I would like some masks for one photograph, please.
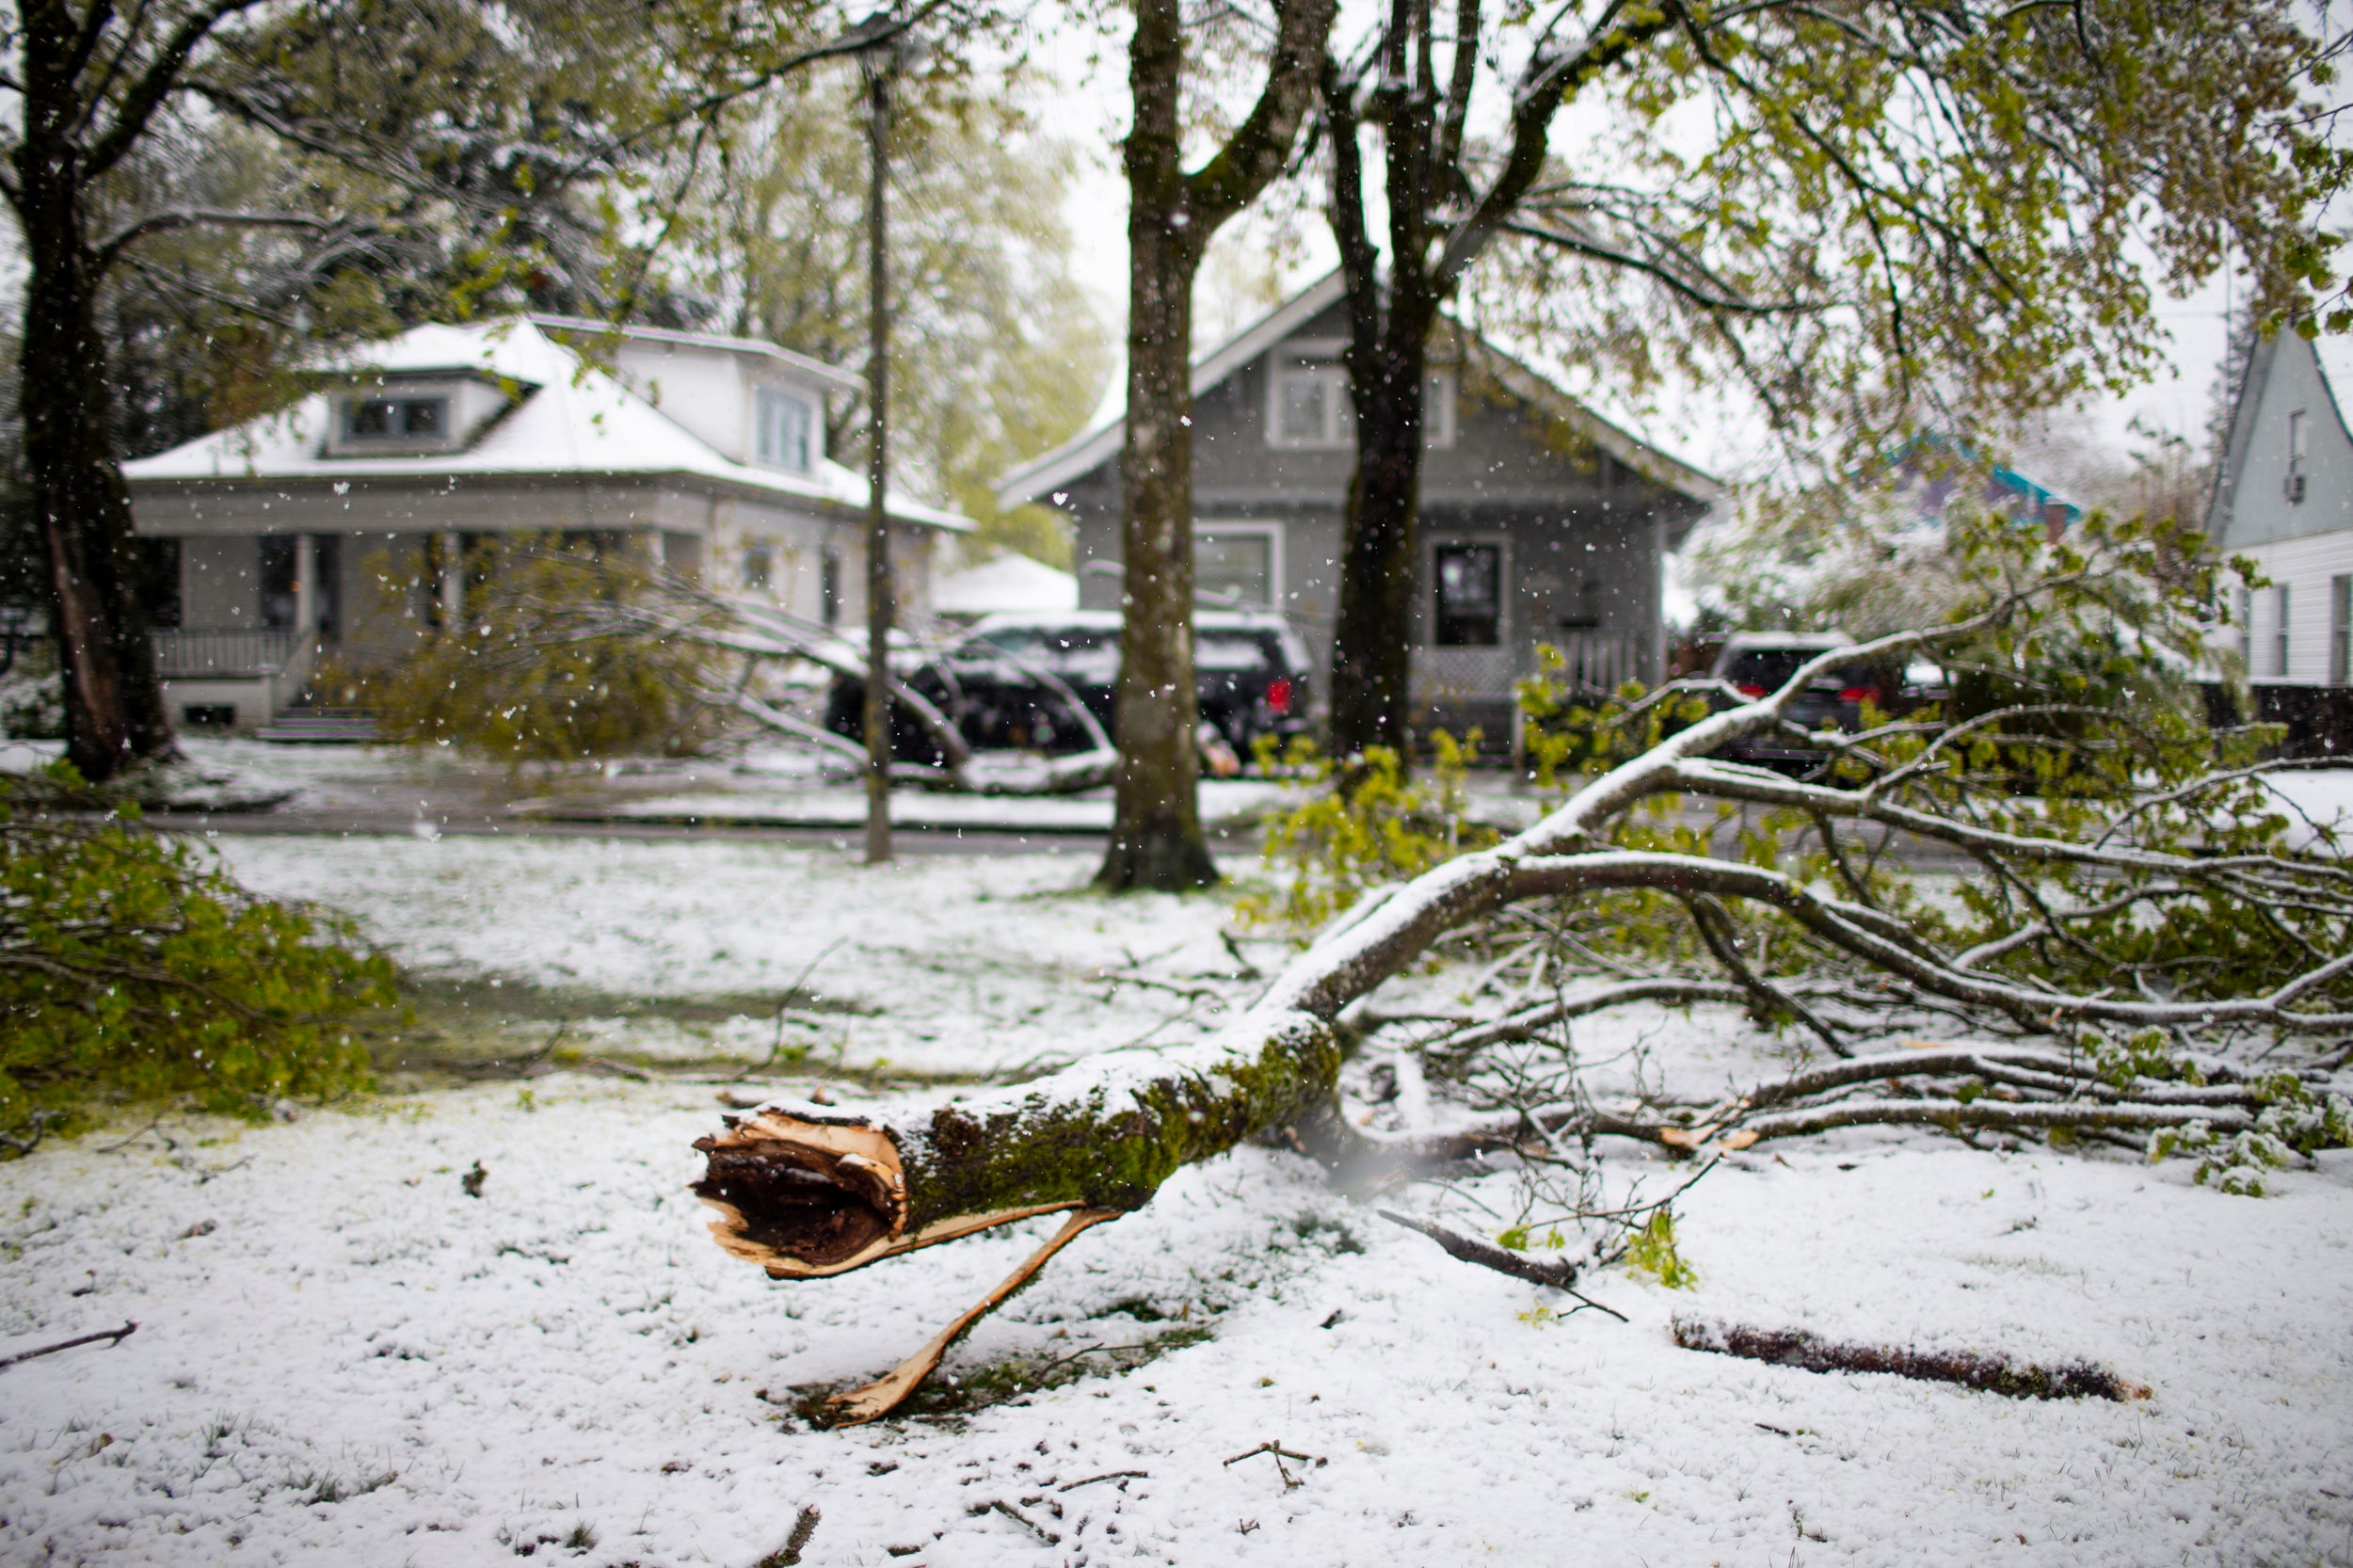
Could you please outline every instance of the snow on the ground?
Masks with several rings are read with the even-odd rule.
[[[934,1248],[829,1281],[777,1284],[718,1252],[686,1187],[721,1111],[711,1086],[557,1076],[399,1097],[259,1128],[175,1121],[124,1145],[128,1126],[0,1166],[0,1355],[136,1320],[134,1336],[0,1369],[0,1562],[493,1564],[523,1555],[587,1565],[751,1564],[781,1546],[805,1504],[824,1512],[806,1562],[971,1568],[1049,1563],[2111,1564],[2341,1562],[2353,1544],[2353,1159],[2288,1174],[2260,1201],[2194,1188],[2182,1163],[1971,1149],[1925,1133],[1855,1133],[1737,1156],[1678,1203],[1678,1236],[1701,1283],[1687,1293],[1615,1270],[1588,1284],[1625,1324],[1458,1262],[1332,1190],[1304,1160],[1253,1147],[1179,1175],[1144,1211],[1088,1233],[950,1358],[953,1377],[1074,1354],[1100,1371],[961,1419],[813,1432],[789,1414],[797,1388],[877,1376],[1001,1278],[1053,1222]],[[829,1016],[852,1059],[963,1071],[1191,1032],[1208,1014],[1176,992],[1091,979],[1133,958],[1162,982],[1230,969],[1217,898],[1104,898],[1084,890],[1092,854],[925,858],[871,871],[841,851],[751,840],[222,838],[230,866],[255,888],[345,907],[419,974],[496,977],[606,997],[780,993],[836,939],[810,986],[862,1009]],[[2104,1362],[2155,1391],[2147,1402],[2025,1402],[1881,1376],[1827,1376],[1676,1350],[1675,1313],[1845,1338]],[[1593,1022],[1579,1040],[1595,1056],[1643,1047],[1654,1070],[1689,1086],[1755,1077],[1769,1056],[1726,1012]],[[1121,1373],[1113,1349],[1207,1328],[1209,1336]]]
[[[350,913],[411,972],[446,978],[478,973],[610,997],[776,997],[806,976],[806,988],[840,1008],[792,1039],[812,1046],[819,1059],[933,1073],[997,1073],[1033,1060],[1068,1057],[1141,1038],[1186,1040],[1222,1015],[1161,991],[1096,978],[1144,962],[1159,979],[1232,970],[1233,961],[1217,937],[1227,910],[1218,900],[1151,895],[1108,898],[1086,888],[1098,852],[1088,846],[1013,857],[928,856],[869,869],[845,850],[775,841],[540,838],[289,838],[221,836],[215,840],[237,878],[261,893],[315,901]],[[763,1054],[777,1036],[766,1016],[746,1016],[734,1030],[679,1042],[687,1054]],[[662,1043],[636,1031],[632,1042],[654,1055]]]
[[[868,806],[862,788],[847,784],[780,789],[738,784],[724,790],[700,790],[610,803],[568,800],[535,813],[567,817],[591,812],[600,820],[735,824],[753,823],[856,829],[864,824]],[[903,788],[892,794],[891,816],[895,825],[914,828],[1107,834],[1112,824],[1113,803],[1108,787],[1070,796],[964,795]],[[1211,831],[1246,824],[1287,797],[1280,783],[1209,779],[1199,785],[1199,808],[1205,827]]]
[[[1147,1209],[1085,1236],[952,1358],[950,1371],[1150,1338],[1179,1314],[1212,1336],[1124,1374],[1103,1373],[954,1422],[812,1432],[786,1416],[793,1386],[877,1375],[1007,1272],[1048,1223],[932,1250],[828,1281],[776,1285],[711,1245],[685,1185],[715,1111],[702,1091],[564,1079],[440,1094],[375,1114],[321,1113],[168,1153],[151,1140],[108,1154],[96,1140],[0,1168],[0,1354],[135,1319],[136,1335],[0,1372],[0,1560],[32,1562],[495,1564],[529,1555],[584,1564],[750,1564],[780,1546],[805,1504],[824,1514],[806,1560],[818,1564],[1250,1563],[2102,1564],[2336,1562],[2353,1530],[2353,1275],[2345,1170],[2287,1176],[2282,1196],[2252,1201],[2189,1187],[2181,1169],[1866,1137],[1721,1167],[1684,1199],[1681,1236],[1702,1283],[1683,1293],[1611,1271],[1589,1288],[1632,1320],[1545,1320],[1537,1290],[1463,1265],[1332,1192],[1302,1160],[1252,1148],[1181,1175]],[[1838,1336],[2102,1360],[2155,1389],[2145,1403],[2017,1401],[1884,1376],[1828,1376],[1676,1350],[1667,1325],[1675,1312]],[[1296,1454],[1288,1489],[1268,1455],[1225,1462],[1271,1441]],[[458,1185],[477,1160],[487,1175],[479,1200]]]

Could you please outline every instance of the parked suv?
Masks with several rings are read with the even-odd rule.
[[[1861,729],[1861,708],[1866,700],[1890,711],[1897,707],[1907,683],[1907,672],[1889,664],[1859,661],[1833,664],[1817,674],[1785,712],[1787,719],[1809,732],[1827,728],[1851,733]],[[1726,639],[1709,672],[1711,678],[1735,687],[1742,698],[1757,698],[1780,688],[1805,664],[1825,652],[1853,646],[1853,638],[1842,632],[1737,632]],[[1819,766],[1829,755],[1821,748],[1805,745],[1785,730],[1750,734],[1717,754],[1730,760],[1802,775]],[[1732,707],[1737,699],[1721,693],[1713,700],[1718,709]]]
[[[1116,611],[998,614],[980,620],[965,642],[914,670],[907,681],[953,718],[969,745],[1065,752],[1084,748],[1088,737],[1064,699],[1035,672],[1043,670],[1070,689],[1115,741],[1114,713],[1122,620]],[[1200,713],[1244,758],[1261,734],[1289,739],[1309,726],[1309,667],[1304,643],[1287,622],[1272,613],[1201,611],[1193,616],[1195,686]],[[852,738],[862,733],[863,681],[842,677],[833,686],[827,711],[827,728]],[[915,727],[901,722],[893,737],[900,757],[926,759],[931,749]]]

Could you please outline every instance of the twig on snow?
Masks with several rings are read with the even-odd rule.
[[[0,1357],[0,1371],[23,1362],[102,1340],[116,1344],[135,1332],[137,1326],[136,1321],[127,1321],[120,1329],[94,1333],[68,1339],[7,1357]]]
[[[1275,1460],[1280,1477],[1287,1491],[1305,1483],[1291,1477],[1283,1462],[1287,1458],[1305,1464],[1311,1463],[1319,1466],[1325,1463],[1322,1459],[1286,1449],[1280,1446],[1279,1440],[1271,1440],[1242,1453],[1231,1457],[1222,1462],[1225,1467],[1260,1454],[1269,1454]]]
[[[1377,1210],[1383,1218],[1424,1235],[1439,1244],[1450,1256],[1517,1278],[1562,1291],[1585,1306],[1600,1310],[1625,1323],[1625,1316],[1575,1289],[1572,1284],[1578,1267],[1565,1258],[1540,1260],[1522,1256],[1498,1245],[1433,1222],[1422,1221],[1388,1209]]]

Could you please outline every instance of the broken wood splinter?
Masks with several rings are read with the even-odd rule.
[[[826,1408],[832,1426],[860,1425],[883,1416],[902,1403],[936,1368],[947,1351],[984,1316],[1028,1283],[1055,1253],[1087,1228],[1119,1217],[1122,1210],[1086,1208],[1071,1215],[1050,1240],[979,1302],[880,1381],[828,1399]]]

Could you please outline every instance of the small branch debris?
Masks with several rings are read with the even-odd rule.
[[[135,1332],[137,1326],[136,1321],[128,1321],[119,1329],[95,1333],[68,1339],[0,1359],[0,1371],[24,1362],[102,1340],[116,1344]]]
[[[1574,1289],[1572,1284],[1577,1273],[1577,1266],[1564,1257],[1544,1260],[1524,1256],[1489,1241],[1433,1222],[1419,1220],[1387,1209],[1377,1210],[1383,1218],[1429,1237],[1453,1257],[1523,1280],[1557,1289],[1574,1298],[1580,1305],[1571,1311],[1591,1307],[1626,1322],[1625,1315]]]
[[[2122,1403],[2153,1397],[2150,1387],[2124,1380],[2108,1368],[2079,1361],[2048,1366],[1969,1351],[1942,1351],[1830,1342],[1803,1330],[1768,1330],[1739,1325],[1721,1326],[1678,1317],[1672,1325],[1675,1343],[1683,1349],[1740,1357],[1817,1372],[1882,1372],[1918,1380],[1948,1383],[2012,1398],[2051,1400],[2094,1397]]]
[[[1104,1480],[1119,1479],[1148,1479],[1148,1473],[1141,1470],[1118,1470],[1063,1484],[1057,1488],[1057,1492],[1065,1493]]]
[[[484,1186],[487,1180],[487,1172],[480,1160],[476,1159],[470,1171],[461,1176],[460,1186],[466,1195],[477,1199],[482,1198]]]
[[[796,1568],[822,1517],[820,1510],[813,1504],[802,1507],[785,1544],[777,1550],[760,1560],[757,1568]]]
[[[1304,1464],[1311,1464],[1319,1467],[1327,1463],[1324,1459],[1291,1451],[1281,1448],[1278,1440],[1273,1440],[1223,1461],[1223,1466],[1228,1467],[1237,1463],[1262,1454],[1273,1456],[1286,1491],[1305,1484],[1302,1480],[1293,1478],[1282,1462],[1287,1458]]]
[[[1000,1513],[1020,1525],[1049,1545],[1058,1544],[1062,1538],[1032,1519],[1012,1504],[1000,1498],[971,1504],[967,1512],[976,1517],[993,1512]]]

